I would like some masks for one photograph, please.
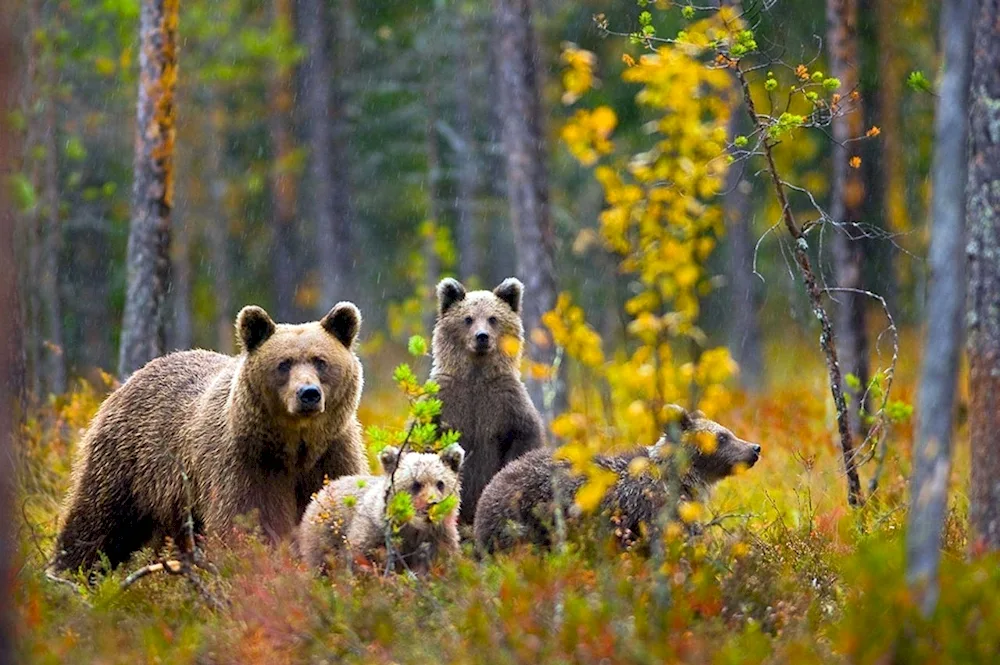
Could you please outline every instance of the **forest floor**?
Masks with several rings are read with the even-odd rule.
[[[763,444],[763,460],[748,473],[719,483],[712,495],[704,521],[719,521],[700,536],[673,535],[661,564],[596,543],[570,543],[565,552],[542,554],[527,549],[480,562],[470,552],[420,579],[345,572],[319,579],[297,562],[289,545],[273,549],[247,528],[225,543],[210,539],[205,552],[218,571],[201,575],[209,592],[225,606],[216,610],[182,577],[153,574],[122,591],[122,579],[153,556],[148,551],[81,591],[46,580],[42,569],[52,546],[59,505],[67,487],[73,447],[104,395],[82,386],[30,415],[21,446],[19,538],[21,562],[15,580],[20,662],[31,663],[635,663],[991,662],[1000,651],[1000,556],[966,554],[967,437],[959,430],[938,608],[931,620],[922,619],[904,581],[903,539],[912,424],[894,427],[878,490],[861,510],[850,511],[833,430],[833,414],[819,355],[807,346],[771,348],[767,390],[756,396],[739,395],[721,421],[740,436]],[[406,408],[397,398],[377,388],[366,392],[361,418],[366,424],[402,418]],[[917,367],[912,339],[896,375],[895,397],[912,403]],[[862,468],[866,488],[875,464]]]

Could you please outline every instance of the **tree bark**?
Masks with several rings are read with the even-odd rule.
[[[172,286],[171,290],[173,321],[171,333],[170,348],[174,350],[192,349],[194,340],[191,304],[193,286],[191,256],[192,235],[192,216],[186,213],[187,206],[177,206],[174,211],[174,232],[172,245],[173,263]]]
[[[27,213],[25,221],[24,243],[26,250],[26,272],[22,282],[21,293],[25,303],[25,324],[27,332],[24,339],[27,368],[27,390],[32,400],[40,399],[44,389],[41,342],[41,307],[37,279],[41,269],[41,251],[40,234],[42,206],[36,201],[33,209]],[[41,103],[41,82],[39,76],[40,61],[42,57],[40,41],[30,38],[26,61],[26,101],[25,106],[28,110],[28,130],[26,141],[33,191],[38,192],[41,188],[41,165],[39,160],[31,155],[35,146],[40,144],[44,130],[41,116],[37,110]],[[27,6],[28,26],[29,34],[36,35],[41,28],[40,0],[30,0]]]
[[[763,367],[761,335],[757,312],[756,284],[757,280],[753,273],[753,263],[755,244],[751,222],[748,218],[750,184],[743,179],[744,169],[735,165],[730,168],[727,176],[724,212],[729,250],[729,304],[730,308],[729,333],[729,347],[740,368],[740,382],[745,389],[752,392],[760,390],[763,374]],[[735,108],[730,125],[730,137],[735,136],[739,131],[739,117]]]
[[[342,82],[338,81],[338,72],[331,60],[331,36],[329,12],[323,0],[302,0],[304,38],[308,52],[306,79],[306,102],[308,121],[308,137],[311,151],[310,168],[313,197],[313,215],[316,232],[321,297],[315,308],[317,314],[322,315],[336,302],[351,295],[351,268],[354,262],[352,243],[352,212],[350,203],[346,147],[347,133]],[[340,15],[339,21],[347,23],[347,17]],[[339,74],[343,75],[346,66],[342,63]],[[345,28],[338,31],[342,37]]]
[[[175,111],[174,96],[177,78],[177,44],[178,0],[143,0],[140,13],[139,77],[131,221],[128,245],[126,299],[119,362],[119,373],[123,379],[163,352],[165,345],[165,304],[170,276],[170,218],[173,201]]]
[[[971,459],[970,510],[971,542],[992,549],[1000,549],[1000,0],[982,0],[976,20],[970,100],[970,147],[967,197],[969,270],[968,335]]]
[[[45,214],[42,221],[41,256],[39,279],[39,298],[41,303],[44,339],[41,350],[44,365],[45,389],[47,393],[60,394],[66,391],[66,367],[63,329],[62,300],[60,290],[60,271],[62,243],[62,231],[60,217],[60,192],[58,150],[58,111],[56,102],[57,74],[55,64],[55,54],[51,46],[44,59],[46,83],[48,92],[44,100],[44,182],[44,206]]]
[[[424,297],[423,329],[429,332],[433,329],[436,317],[436,302],[432,295],[441,275],[441,265],[436,246],[437,226],[444,222],[438,192],[442,168],[436,124],[438,120],[436,87],[438,83],[434,77],[435,66],[429,68],[428,82],[426,94],[427,121],[425,131],[425,138],[427,169],[427,213],[430,224],[425,228],[426,232],[423,239],[425,270],[424,282],[428,297]]]
[[[296,273],[295,252],[297,230],[296,219],[296,183],[292,163],[295,145],[291,123],[293,103],[292,68],[274,60],[271,66],[268,84],[268,96],[269,114],[268,123],[272,157],[272,167],[270,173],[272,216],[273,249],[271,253],[273,288],[275,304],[274,312],[280,321],[293,322],[299,319],[295,299],[298,278]],[[292,0],[272,0],[272,21],[275,29],[282,34],[291,35],[293,29]]]
[[[211,259],[213,286],[215,301],[214,323],[216,348],[223,353],[232,354],[234,341],[233,322],[236,314],[233,310],[231,276],[229,256],[229,222],[230,216],[229,185],[226,173],[226,155],[225,110],[217,100],[213,105],[209,118],[208,165],[210,184],[210,196],[214,213],[206,231]]]
[[[0,311],[9,314],[0,317],[0,416],[0,665],[14,664],[14,614],[12,606],[15,546],[13,507],[15,483],[14,472],[15,399],[20,391],[15,381],[19,378],[17,357],[20,353],[20,328],[18,318],[14,313],[19,311],[17,292],[16,258],[13,253],[15,220],[12,207],[7,199],[8,187],[0,187]],[[17,57],[12,34],[13,11],[6,2],[0,9],[0,118],[5,118],[15,109],[16,101],[15,76]],[[15,151],[13,132],[0,131],[0,173],[9,173],[14,166],[12,157]]]
[[[478,184],[477,153],[472,108],[473,87],[471,77],[471,64],[468,54],[472,42],[468,20],[462,8],[456,8],[459,51],[453,57],[457,63],[458,87],[456,91],[456,115],[457,129],[461,142],[458,154],[457,240],[460,277],[464,280],[483,279],[480,246],[480,228],[476,207]]]
[[[848,111],[833,120],[832,181],[830,216],[840,227],[833,237],[833,253],[838,286],[850,289],[863,289],[864,247],[860,223],[865,192],[859,169],[849,167],[849,161],[854,154],[848,141],[863,135],[861,100],[849,102],[850,94],[858,90],[857,0],[827,0],[828,43],[831,75],[841,80],[842,106]],[[855,375],[861,384],[861,390],[854,395],[856,401],[861,398],[869,380],[868,351],[864,295],[839,291],[835,330],[840,342],[840,357],[845,372]],[[852,430],[862,434],[863,427],[858,412],[861,405],[855,402],[850,410]]]
[[[944,65],[935,121],[935,150],[933,166],[933,197],[929,256],[930,280],[927,306],[927,325],[917,409],[917,437],[914,446],[907,539],[908,579],[920,596],[924,612],[929,615],[936,604],[941,535],[946,513],[955,394],[962,337],[962,318],[965,294],[964,263],[969,95],[971,64],[973,0],[946,0],[942,6],[941,31]]]
[[[532,362],[550,366],[555,358],[552,342],[543,342],[541,316],[555,306],[557,294],[554,260],[554,234],[550,216],[544,139],[537,73],[537,48],[533,33],[531,0],[494,0],[496,39],[498,46],[499,92],[502,117],[502,140],[505,156],[508,195],[516,249],[517,272],[525,287],[523,317],[527,340],[527,356]],[[547,416],[559,407],[563,397],[560,382],[555,376],[555,402],[552,409],[544,403],[544,384],[529,373],[526,383],[534,404]]]

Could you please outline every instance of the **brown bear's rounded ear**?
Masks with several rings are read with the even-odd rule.
[[[248,353],[252,353],[276,331],[276,325],[263,308],[251,305],[243,308],[239,313],[236,320],[236,328],[241,346]]]
[[[494,289],[493,294],[508,304],[514,313],[519,313],[521,310],[523,290],[523,285],[521,281],[513,277],[506,279]]]
[[[666,407],[675,413],[670,423],[676,423],[680,428],[682,432],[686,432],[690,430],[694,427],[694,420],[691,413],[690,413],[682,406],[675,404],[670,404]]]
[[[389,474],[394,471],[399,460],[400,452],[398,448],[391,446],[386,446],[379,455],[379,459],[383,467],[384,473]]]
[[[439,454],[440,458],[453,472],[458,473],[464,461],[465,451],[459,444],[455,443],[442,450]]]
[[[438,314],[442,315],[457,302],[463,300],[467,294],[465,288],[458,280],[451,278],[445,278],[439,282],[436,289],[438,301]]]
[[[339,340],[345,347],[351,347],[359,332],[361,324],[361,315],[359,310],[353,303],[344,301],[337,304],[330,311],[320,322],[324,329]]]

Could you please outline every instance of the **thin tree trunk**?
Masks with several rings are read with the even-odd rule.
[[[41,307],[38,290],[37,277],[40,273],[41,257],[40,229],[42,206],[36,201],[32,210],[27,213],[25,221],[26,275],[22,282],[21,296],[26,302],[25,334],[24,339],[27,368],[27,390],[32,400],[39,400],[43,391],[43,382],[41,360]],[[40,104],[42,83],[39,78],[39,63],[42,57],[40,41],[36,39],[29,39],[26,74],[27,93],[25,106],[28,110],[28,131],[26,139],[27,153],[30,161],[31,183],[35,193],[41,190],[41,162],[31,155],[35,146],[40,143],[44,130],[40,125],[42,119],[37,109]],[[36,35],[41,28],[40,0],[29,0],[27,13],[29,34]]]
[[[762,345],[755,290],[757,279],[753,273],[753,262],[755,246],[751,221],[748,216],[750,184],[743,179],[744,170],[734,165],[728,172],[724,202],[724,212],[729,249],[729,304],[730,308],[729,331],[729,347],[740,368],[740,381],[744,388],[752,392],[760,389],[763,373]],[[730,123],[730,135],[735,136],[740,130],[739,114],[734,113]]]
[[[139,77],[131,224],[128,245],[126,298],[118,372],[123,379],[163,352],[165,345],[165,305],[170,276],[169,246],[170,242],[170,217],[173,200],[175,113],[174,95],[177,77],[177,42],[178,0],[143,0],[140,13]]]
[[[1000,102],[1000,0],[982,0],[976,21],[970,101],[970,152],[967,209],[969,232],[969,293],[968,340],[970,405],[969,418],[971,445],[970,523],[974,542],[991,549],[1000,549],[1000,394],[1000,248]]]
[[[212,220],[207,226],[206,231],[211,259],[211,272],[215,302],[214,324],[216,348],[221,352],[229,354],[233,352],[234,335],[232,326],[235,315],[232,304],[232,291],[229,255],[229,221],[230,217],[229,186],[226,171],[226,151],[227,147],[225,124],[226,113],[220,102],[214,101],[209,119],[208,164],[210,184],[210,197],[213,211]]]
[[[467,53],[472,41],[467,18],[462,8],[456,10],[460,49],[454,56],[457,63],[458,87],[456,91],[456,113],[457,129],[461,142],[458,155],[457,242],[459,254],[459,270],[462,280],[483,279],[480,247],[480,228],[476,210],[476,200],[478,187],[477,156],[471,97],[474,93],[470,71],[472,66]]]
[[[550,343],[539,343],[536,331],[542,329],[541,316],[555,306],[557,294],[554,260],[554,234],[550,216],[541,105],[537,83],[537,49],[533,33],[531,0],[494,0],[494,7],[498,47],[500,83],[499,89],[510,214],[514,230],[518,276],[524,281],[525,291],[523,319],[527,337],[527,355],[531,361],[550,367],[554,359],[554,346]],[[544,403],[544,383],[529,375],[526,382],[535,405],[546,415],[561,407],[562,389],[558,377],[554,377],[556,390],[552,406]]]
[[[273,164],[270,173],[272,215],[273,249],[271,253],[275,306],[274,312],[280,321],[287,322],[297,321],[299,317],[295,303],[297,280],[294,257],[296,241],[296,184],[292,166],[292,158],[294,151],[294,139],[291,125],[293,105],[292,82],[292,68],[276,61],[272,63],[268,82],[269,128]],[[274,28],[291,39],[293,27],[292,0],[272,0],[272,20]]]
[[[306,86],[309,146],[311,150],[310,171],[313,195],[313,215],[316,232],[321,298],[315,307],[317,313],[325,313],[332,304],[347,297],[350,292],[350,268],[353,262],[351,235],[352,230],[348,183],[344,181],[346,177],[346,131],[343,105],[344,96],[337,85],[335,69],[331,61],[330,16],[323,0],[304,0],[302,4],[305,43],[308,50]]]
[[[842,116],[834,119],[832,129],[834,143],[832,153],[833,172],[830,212],[832,219],[842,227],[834,234],[833,251],[838,286],[850,289],[863,289],[864,243],[860,238],[862,230],[857,223],[861,221],[865,187],[858,168],[850,168],[849,162],[854,153],[847,141],[861,136],[863,117],[860,101],[849,102],[850,94],[858,90],[857,0],[827,0],[827,11],[830,75],[841,80],[842,105],[849,110]],[[855,396],[856,400],[861,398],[869,379],[868,352],[864,295],[839,291],[835,330],[840,342],[840,357],[844,371],[857,377],[862,388]],[[863,428],[858,412],[859,406],[856,401],[850,410],[852,428],[855,433],[861,433]]]
[[[437,97],[437,81],[435,75],[436,68],[431,61],[427,77],[426,97],[427,121],[425,131],[425,138],[427,169],[427,213],[430,224],[426,226],[423,240],[425,269],[424,284],[428,294],[433,294],[435,287],[441,276],[441,265],[436,246],[437,226],[443,223],[442,207],[438,193],[442,169],[439,142],[436,125],[438,120]],[[429,296],[424,298],[423,329],[430,332],[435,324],[436,312],[435,299]],[[427,56],[433,60],[435,55],[431,46]]]
[[[14,661],[14,613],[12,605],[13,590],[12,585],[15,578],[15,540],[13,510],[15,483],[13,463],[15,456],[14,440],[16,423],[14,402],[20,391],[16,383],[19,376],[17,359],[21,343],[19,321],[15,314],[0,317],[0,432],[0,665],[12,665]],[[0,312],[15,313],[19,308],[16,286],[16,259],[13,253],[14,219],[13,209],[7,198],[8,188],[0,186]],[[14,110],[16,102],[15,73],[18,63],[11,27],[13,22],[13,9],[5,2],[0,8],[0,118],[6,118]],[[0,131],[0,173],[12,172],[15,149],[13,132]]]
[[[914,448],[907,539],[908,578],[921,596],[924,613],[929,615],[936,604],[941,535],[946,511],[956,384],[962,335],[962,317],[965,293],[964,257],[965,191],[967,180],[968,104],[971,63],[973,0],[946,0],[942,6],[941,26],[944,64],[935,122],[935,149],[933,169],[933,195],[929,262],[931,271],[927,308],[927,326],[917,410],[917,436]]]
[[[39,295],[42,307],[44,326],[44,341],[42,347],[45,371],[45,390],[49,393],[60,394],[66,391],[66,371],[62,308],[60,288],[60,258],[62,247],[62,232],[60,218],[60,193],[58,151],[58,119],[55,95],[57,84],[55,61],[55,53],[50,48],[45,58],[45,74],[48,93],[44,101],[44,151],[45,155],[44,176],[45,184],[44,188],[45,214],[43,221],[41,243],[41,260],[39,278]]]

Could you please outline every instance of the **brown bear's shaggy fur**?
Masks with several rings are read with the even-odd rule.
[[[480,494],[495,474],[509,462],[544,444],[542,421],[520,378],[520,364],[524,333],[521,312],[523,286],[518,279],[508,278],[492,291],[467,292],[461,283],[449,278],[438,283],[438,315],[433,334],[431,378],[440,385],[439,397],[443,405],[440,420],[443,427],[458,430],[461,435],[460,442],[468,456],[462,477],[461,522],[472,524]]]
[[[149,362],[104,401],[79,446],[52,565],[56,569],[91,568],[102,551],[115,566],[148,543],[179,536],[189,503],[198,531],[226,531],[236,516],[257,509],[263,530],[274,540],[292,532],[313,494],[322,486],[324,478],[355,474],[368,468],[356,414],[363,383],[362,365],[351,349],[360,327],[360,315],[354,304],[344,302],[335,306],[321,321],[297,325],[276,325],[262,308],[249,305],[240,312],[235,324],[243,351],[237,358],[203,350],[177,352]]]
[[[354,558],[365,558],[374,563],[379,552],[384,552],[386,532],[385,508],[387,496],[390,501],[399,492],[409,493],[416,512],[413,518],[399,529],[398,554],[402,564],[412,572],[425,572],[440,554],[457,552],[459,548],[456,510],[437,523],[429,518],[429,509],[446,497],[460,494],[459,474],[464,458],[464,451],[456,443],[438,454],[407,452],[401,455],[396,448],[388,447],[379,455],[385,472],[380,476],[352,476],[339,479],[326,485],[316,496],[307,509],[299,529],[299,548],[304,559],[311,567],[324,571],[332,558],[338,554]]]
[[[586,479],[569,473],[569,463],[553,459],[553,451],[539,450],[528,454],[503,469],[487,487],[481,496],[475,519],[474,529],[477,551],[494,552],[509,549],[519,543],[532,543],[544,547],[550,547],[554,520],[554,482],[557,486],[564,516],[573,517],[578,511],[573,508],[573,498]],[[594,462],[619,476],[601,504],[600,512],[614,522],[616,533],[626,547],[637,540],[667,502],[669,489],[664,480],[649,472],[637,473],[633,461],[640,458],[653,462],[664,459],[671,444],[665,435],[653,446],[630,451],[619,455],[597,456]],[[727,429],[697,412],[682,412],[679,423],[690,459],[690,467],[678,488],[682,498],[692,499],[710,485],[734,473],[738,467],[751,468],[759,458],[760,446],[740,439]],[[691,434],[704,432],[716,437],[713,452],[705,453],[690,441]]]

